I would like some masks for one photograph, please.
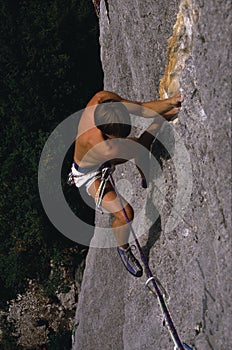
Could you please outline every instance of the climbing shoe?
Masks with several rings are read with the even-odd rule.
[[[120,247],[117,247],[117,250],[120,256],[123,263],[126,268],[133,276],[137,277],[141,277],[143,273],[143,270],[140,264],[133,254],[130,246],[126,249],[124,249]]]

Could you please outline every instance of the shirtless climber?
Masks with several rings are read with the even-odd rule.
[[[84,184],[88,193],[95,201],[101,181],[102,171],[104,163],[109,161],[113,164],[118,164],[124,162],[126,158],[122,159],[125,151],[125,145],[122,145],[124,140],[130,139],[140,144],[149,149],[151,144],[160,125],[160,115],[167,120],[169,120],[178,113],[182,99],[180,94],[168,99],[148,102],[138,102],[126,100],[114,93],[107,91],[100,91],[94,95],[87,105],[81,117],[78,127],[78,132],[75,143],[74,160],[69,177],[78,188]],[[112,224],[112,228],[118,245],[117,250],[127,270],[136,277],[142,276],[143,271],[141,265],[134,256],[128,241],[130,232],[128,223],[123,212],[122,207],[109,180],[106,185],[102,199],[102,207],[113,214],[114,219]],[[128,138],[131,130],[130,116],[129,113],[146,118],[154,118],[154,123],[138,138]],[[133,221],[133,209],[121,196],[129,220]],[[118,143],[114,143],[117,139]],[[142,177],[144,176],[141,170]]]

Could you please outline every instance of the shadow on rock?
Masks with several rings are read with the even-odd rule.
[[[159,215],[155,223],[151,226],[149,230],[148,237],[146,244],[142,247],[144,254],[148,262],[149,262],[149,259],[150,251],[156,242],[160,237],[161,233],[161,218]],[[156,208],[155,209],[156,211]]]
[[[158,134],[156,139],[154,141],[151,146],[151,154],[155,157],[161,168],[162,170],[163,166],[163,160],[167,160],[171,159],[174,155],[175,149],[175,136],[173,127],[169,124],[165,122],[165,126],[161,128],[161,130]]]

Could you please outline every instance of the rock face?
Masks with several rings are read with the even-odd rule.
[[[225,0],[223,4],[211,0],[181,1],[115,0],[108,2],[108,17],[106,13],[107,2],[101,1],[100,30],[101,56],[104,72],[104,89],[115,92],[128,99],[143,101],[157,99],[159,89],[161,97],[170,96],[181,88],[185,98],[177,121],[173,124],[175,139],[174,158],[163,161],[162,172],[158,174],[151,171],[148,191],[141,189],[137,173],[132,164],[121,166],[116,173],[117,182],[121,179],[131,188],[130,200],[135,210],[134,228],[148,257],[151,268],[161,281],[169,296],[168,304],[181,339],[198,350],[223,350],[232,348],[230,327],[232,316],[231,267],[231,237],[229,233],[231,228],[231,200],[230,183],[231,169],[230,132],[231,128],[229,110],[231,94],[230,62],[231,1]],[[146,276],[136,280],[125,271],[114,248],[89,248],[76,317],[76,329],[73,346],[73,350],[118,350],[173,349],[173,345],[162,318],[156,299],[144,287]],[[108,215],[97,214],[96,224],[109,224]],[[137,125],[146,128],[148,121],[141,118],[135,118]]]

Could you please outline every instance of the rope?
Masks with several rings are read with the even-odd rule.
[[[134,239],[142,261],[145,269],[146,274],[148,278],[146,285],[150,290],[154,293],[149,286],[149,283],[152,283],[153,286],[158,299],[159,304],[162,312],[167,323],[168,329],[170,333],[172,339],[175,345],[175,350],[183,350],[187,349],[192,350],[191,348],[180,340],[179,336],[175,327],[171,316],[166,304],[164,296],[161,292],[159,286],[158,286],[156,277],[152,273],[147,260],[144,254],[141,246],[138,240],[134,230],[131,222],[128,217],[122,201],[122,199],[115,185],[115,182],[111,173],[109,176],[113,187],[118,198],[123,211],[124,215],[132,233]]]

